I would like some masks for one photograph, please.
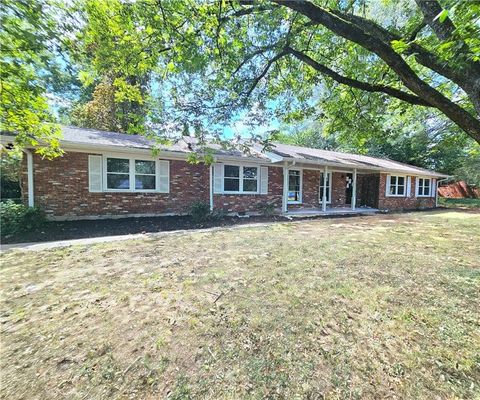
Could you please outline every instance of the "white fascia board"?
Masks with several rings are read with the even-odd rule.
[[[0,136],[0,144],[5,145],[7,145],[14,142],[15,137],[10,135],[2,134]]]
[[[360,166],[356,164],[337,163],[333,162],[321,162],[303,159],[300,159],[292,157],[285,157],[284,156],[283,161],[294,162],[299,164],[303,164],[314,165],[318,167],[324,167],[324,166],[340,168],[350,168],[355,169],[353,168],[361,169],[378,170],[379,172],[382,168],[376,168]]]
[[[409,175],[410,176],[424,178],[436,178],[451,177],[448,175],[437,173],[433,171],[429,172],[425,171],[420,172],[410,171],[395,170],[391,169],[392,170],[386,170],[384,169],[380,172],[382,173],[390,175],[398,175],[405,176]]]

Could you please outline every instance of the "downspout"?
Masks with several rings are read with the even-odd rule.
[[[210,205],[210,211],[213,212],[214,206],[213,187],[213,167],[211,164],[209,167],[209,182],[210,184],[209,191],[210,197],[209,195]]]
[[[452,178],[454,176],[449,176],[447,177],[436,181],[435,201],[435,208],[438,208],[438,195],[439,183],[445,181],[446,181]]]
[[[25,149],[24,152],[26,153],[27,157],[27,177],[28,199],[28,206],[30,207],[34,207],[34,183],[33,178],[34,180],[33,169],[33,156],[30,150]]]

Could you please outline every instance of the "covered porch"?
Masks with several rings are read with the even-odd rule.
[[[314,165],[306,163],[294,163],[284,166],[283,178],[282,213],[294,217],[300,217],[324,215],[371,214],[377,212],[380,186],[380,173],[375,171],[353,168],[338,167],[327,165]]]
[[[283,213],[284,216],[295,218],[305,218],[319,216],[331,216],[354,215],[372,215],[380,211],[380,210],[376,208],[366,207],[356,207],[354,210],[350,207],[328,207],[324,212],[321,208],[292,210],[286,213]]]

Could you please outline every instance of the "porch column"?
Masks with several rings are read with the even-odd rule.
[[[323,186],[322,205],[322,211],[325,212],[326,212],[327,194],[327,182],[328,172],[328,168],[325,164],[324,168],[323,179]],[[332,183],[333,182],[329,183],[332,184]]]
[[[284,166],[283,169],[283,187],[282,206],[282,210],[285,214],[288,210],[288,167]]]
[[[351,204],[352,210],[355,210],[356,204],[356,196],[357,178],[357,169],[355,168],[353,172],[353,178],[352,195]]]

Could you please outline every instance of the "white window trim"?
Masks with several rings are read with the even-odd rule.
[[[251,195],[260,194],[260,175],[261,171],[259,165],[251,164],[243,164],[226,162],[222,164],[222,194],[243,195]],[[230,178],[225,176],[225,166],[234,166],[239,167],[239,191],[226,191],[224,188],[225,180]],[[243,167],[251,168],[257,168],[257,175],[256,179],[257,183],[257,191],[243,191]]]
[[[407,175],[395,174],[396,175],[390,174],[388,174],[386,178],[386,197],[397,197],[401,198],[403,197],[407,197],[407,190],[408,184],[407,179]],[[404,194],[390,194],[391,178],[392,177],[403,177],[404,179]],[[398,179],[396,186],[398,190]]]
[[[328,195],[329,200],[326,201],[326,204],[331,204],[332,194],[332,172],[328,171],[327,173],[329,185]],[[325,172],[321,171],[320,170],[320,175],[319,194],[319,203],[321,204],[323,201],[321,190],[320,190],[323,184],[322,174]]]
[[[288,200],[288,195],[289,189],[287,186],[287,204],[302,204],[303,202],[303,169],[301,168],[288,168],[288,178],[287,183],[289,187],[289,181],[290,171],[299,171],[300,173],[300,181],[299,196],[300,200],[298,201],[294,201]]]
[[[416,192],[416,197],[423,197],[427,198],[428,197],[432,197],[432,184],[433,179],[428,177],[417,177],[416,180],[416,189],[415,194]],[[427,180],[429,180],[429,191],[428,195],[421,195],[419,194],[420,184],[420,179]]]
[[[131,193],[162,193],[159,189],[159,174],[160,176],[159,160],[155,158],[138,155],[110,154],[103,154],[103,183],[102,187],[104,192]],[[107,159],[110,158],[129,159],[129,179],[130,189],[115,189],[107,188]],[[155,181],[156,189],[135,189],[135,160],[148,161],[155,161]],[[143,173],[138,175],[144,175]]]

